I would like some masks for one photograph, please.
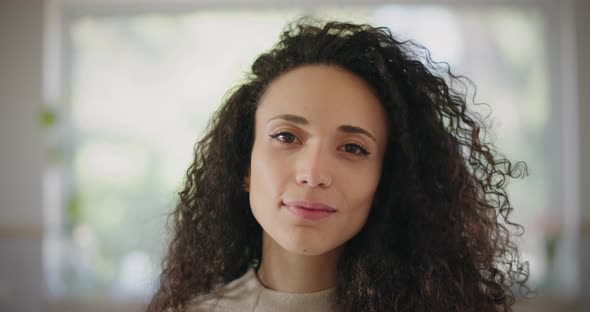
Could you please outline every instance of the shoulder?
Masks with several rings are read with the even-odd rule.
[[[210,293],[206,294],[199,295],[190,300],[187,306],[187,312],[208,312],[215,311],[215,308],[223,296],[219,292],[215,291]]]
[[[258,281],[254,270],[250,269],[241,277],[217,288],[209,293],[195,296],[194,298],[190,300],[187,306],[187,312],[236,311],[245,308],[260,290],[261,286]]]

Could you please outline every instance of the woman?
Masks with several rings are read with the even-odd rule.
[[[322,24],[301,20],[286,30],[275,48],[257,58],[247,81],[234,90],[212,120],[208,131],[198,145],[173,217],[173,238],[163,265],[160,285],[147,310],[153,311],[510,311],[514,301],[513,286],[527,287],[528,269],[521,261],[507,225],[523,229],[507,220],[512,208],[505,191],[505,180],[526,174],[526,165],[501,158],[480,138],[481,122],[468,109],[464,93],[451,89],[427,56],[425,64],[416,58],[417,44],[396,41],[387,29],[337,22]],[[448,83],[463,82],[446,70]]]

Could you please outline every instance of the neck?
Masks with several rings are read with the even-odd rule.
[[[341,247],[321,255],[308,255],[296,254],[286,250],[279,245],[265,233],[263,233],[262,256],[261,262],[257,272],[258,278],[265,287],[276,291],[292,293],[307,293],[320,291],[336,286],[337,262],[343,247]]]

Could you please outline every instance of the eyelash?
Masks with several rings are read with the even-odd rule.
[[[293,134],[289,132],[285,131],[281,131],[276,133],[269,135],[270,138],[279,140],[281,142],[287,144],[291,144],[293,141],[288,142],[284,140],[279,139],[279,137],[284,136],[289,136],[293,138],[294,141],[297,137]],[[346,152],[348,153],[360,156],[364,156],[365,157],[369,155],[371,153],[361,146],[357,144],[350,143],[345,145],[346,146],[352,146],[359,152]]]

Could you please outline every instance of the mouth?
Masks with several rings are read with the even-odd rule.
[[[313,220],[311,221],[319,220],[327,218],[333,214],[338,210],[328,205],[321,203],[305,201],[283,201],[282,206],[287,209],[291,212],[298,217],[308,220]]]

